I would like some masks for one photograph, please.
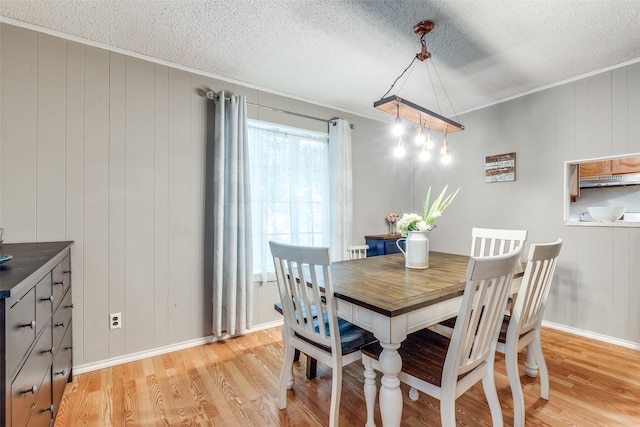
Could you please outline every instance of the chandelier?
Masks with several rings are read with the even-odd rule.
[[[373,104],[375,108],[395,116],[395,121],[392,130],[393,135],[398,138],[396,144],[394,152],[396,156],[401,157],[405,155],[406,151],[403,138],[404,130],[403,122],[409,122],[417,125],[414,141],[416,145],[420,147],[419,159],[428,160],[435,145],[430,131],[435,131],[443,134],[440,153],[442,162],[448,164],[451,160],[447,140],[447,134],[464,130],[464,126],[457,122],[396,95],[387,96],[393,89],[395,85],[402,76],[416,64],[416,59],[423,62],[432,57],[426,46],[425,37],[434,27],[434,23],[428,20],[417,23],[413,29],[416,34],[420,36],[421,51],[415,55],[409,66],[397,77],[385,95]],[[432,66],[449,104],[453,108],[432,61]],[[429,73],[432,87],[434,87],[430,71]],[[439,104],[436,93],[435,101]]]

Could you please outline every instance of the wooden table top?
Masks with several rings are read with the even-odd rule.
[[[413,269],[405,267],[403,254],[393,254],[332,263],[331,270],[335,297],[359,305],[390,317],[398,316],[436,303],[462,295],[465,287],[469,256],[430,252],[429,257],[429,269]]]

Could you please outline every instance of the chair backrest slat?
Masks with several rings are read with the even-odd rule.
[[[464,292],[462,305],[454,329],[443,372],[447,375],[452,375],[456,378],[480,365],[490,355],[495,351],[499,331],[510,290],[513,273],[520,255],[520,248],[503,255],[487,257],[471,257],[467,272],[467,282]]]

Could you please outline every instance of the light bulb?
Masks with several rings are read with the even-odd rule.
[[[420,153],[419,157],[421,161],[428,161],[430,158],[431,157],[431,153],[424,148],[424,145],[423,148],[421,152]]]
[[[397,118],[395,123],[392,129],[392,134],[395,136],[400,136],[403,134],[404,130],[404,128],[399,118]]]
[[[406,151],[404,147],[404,144],[402,138],[399,138],[395,149],[394,150],[394,155],[397,157],[402,157],[404,156]]]
[[[441,151],[442,156],[441,161],[443,164],[447,164],[451,162],[451,157],[449,153],[448,144],[446,138],[447,134],[445,130],[445,132]]]
[[[424,144],[425,140],[425,137],[422,131],[422,127],[421,125],[418,129],[417,133],[414,141],[417,146]]]
[[[434,143],[432,139],[431,133],[429,128],[427,132],[427,136],[425,144],[426,145],[426,149],[429,150],[433,149],[434,145]]]

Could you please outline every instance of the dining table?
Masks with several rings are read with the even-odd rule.
[[[405,268],[404,256],[400,253],[331,263],[331,271],[334,294],[338,303],[338,316],[374,334],[383,349],[378,361],[383,375],[379,395],[380,411],[384,427],[399,427],[402,416],[403,400],[398,375],[401,371],[402,361],[397,351],[408,334],[433,325],[457,315],[466,283],[466,274],[470,256],[430,251],[428,269]],[[514,278],[522,277],[524,266],[519,265],[514,273]],[[512,293],[516,293],[520,280],[513,280]]]

